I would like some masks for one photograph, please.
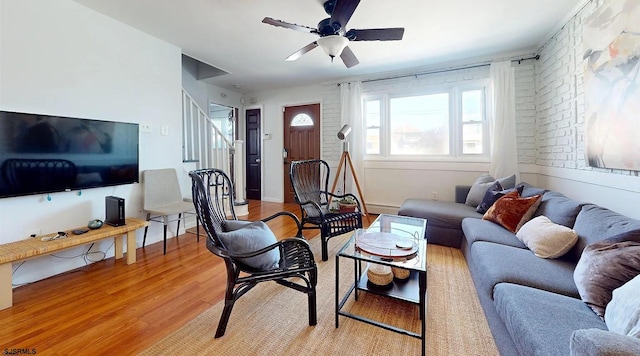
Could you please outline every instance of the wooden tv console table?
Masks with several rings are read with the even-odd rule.
[[[132,264],[136,262],[136,230],[150,225],[147,221],[134,218],[126,218],[126,225],[115,227],[104,224],[100,229],[90,230],[85,234],[75,235],[70,232],[75,229],[67,230],[67,237],[46,241],[40,240],[45,236],[55,236],[56,233],[49,234],[4,244],[0,244],[0,310],[11,307],[13,303],[12,296],[12,263],[45,255],[108,238],[114,238],[115,259],[123,258],[123,237],[126,237],[127,251],[127,264]],[[86,229],[85,226],[77,229]]]

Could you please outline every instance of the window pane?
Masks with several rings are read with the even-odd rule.
[[[462,150],[462,154],[483,154],[483,132],[484,110],[484,104],[483,91],[481,90],[462,91],[462,121],[463,123],[462,138],[463,145]]]
[[[390,99],[390,129],[391,133],[390,154],[395,155],[440,155],[449,153],[449,93],[434,94]]]
[[[482,90],[474,90],[472,91],[464,91],[462,94],[462,121],[465,122],[475,121],[479,121],[483,120],[483,105]]]
[[[303,113],[304,114],[298,114],[292,119],[291,124],[292,127],[303,126],[313,126],[313,122],[312,118],[308,115]]]
[[[365,114],[366,136],[366,154],[380,154],[380,123],[381,117],[380,110],[381,104],[380,100],[365,101]]]
[[[483,154],[483,127],[482,123],[469,123],[467,124],[463,124],[463,154]]]

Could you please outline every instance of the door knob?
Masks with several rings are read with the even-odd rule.
[[[254,162],[259,163],[261,162],[261,159],[257,158],[259,159],[255,159],[257,160]]]

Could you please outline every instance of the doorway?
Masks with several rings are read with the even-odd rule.
[[[316,159],[320,159],[320,103],[296,106],[288,106],[284,108],[284,147],[283,151],[284,163],[284,203],[295,203],[294,193],[292,187],[289,173],[290,169],[290,162],[299,160]]]
[[[232,142],[237,138],[237,133],[236,133],[238,110],[237,108],[221,105],[210,102],[209,105],[209,117],[213,123],[228,140]]]
[[[247,199],[261,200],[261,131],[260,127],[261,123],[261,109],[248,109],[246,112],[246,173],[247,180],[246,185],[246,191]]]

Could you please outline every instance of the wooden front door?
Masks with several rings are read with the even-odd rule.
[[[290,162],[299,160],[316,159],[320,159],[320,104],[311,104],[307,105],[284,107],[284,149],[283,153],[284,161],[284,202],[295,203],[294,193],[292,187],[289,173],[290,169]]]
[[[246,175],[247,179],[246,186],[246,193],[247,199],[261,200],[261,136],[260,126],[261,118],[261,113],[260,109],[251,109],[246,111]]]

